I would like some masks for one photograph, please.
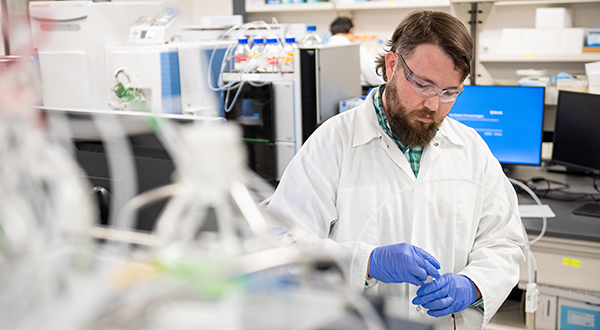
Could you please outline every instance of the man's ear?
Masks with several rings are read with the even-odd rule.
[[[391,80],[394,70],[397,65],[398,61],[398,57],[394,52],[390,51],[386,54],[385,58],[385,62],[387,81]]]

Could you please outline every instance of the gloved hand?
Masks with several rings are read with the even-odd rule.
[[[476,291],[474,285],[467,276],[451,273],[447,273],[431,282],[424,285],[417,290],[417,297],[413,299],[412,303],[416,305],[420,305],[429,310],[427,313],[432,316],[438,317],[459,312],[463,310],[476,301]]]
[[[416,285],[422,285],[429,275],[438,278],[440,275],[437,269],[441,269],[438,261],[426,251],[415,246],[405,243],[391,245],[378,247],[373,250],[370,257],[369,272],[369,276],[385,283],[398,283],[407,282]]]

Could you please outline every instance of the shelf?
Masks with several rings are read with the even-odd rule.
[[[525,1],[521,0],[507,0],[503,1],[499,1],[494,4],[497,6],[504,6],[527,5],[533,5],[556,4],[560,4],[581,3],[585,3],[598,2],[598,0],[538,0],[540,1],[534,0]]]
[[[589,62],[600,61],[600,53],[582,53],[584,54],[560,55],[516,55],[494,54],[490,54],[480,55],[479,61],[482,62]]]
[[[405,8],[448,7],[450,6],[450,1],[448,0],[417,1],[411,0],[401,0],[399,1],[379,1],[357,2],[341,2],[336,5],[338,10],[361,10],[384,9]]]
[[[330,2],[321,2],[319,3],[310,3],[288,4],[276,4],[272,5],[262,4],[258,4],[246,3],[246,12],[250,13],[269,12],[288,12],[311,11],[319,11],[334,10],[334,5]]]
[[[306,3],[294,4],[278,4],[274,5],[246,3],[246,12],[250,13],[267,12],[284,12],[313,11],[342,10],[367,10],[386,9],[409,8],[429,8],[450,7],[450,0],[429,0],[425,1],[409,0],[399,0],[395,1],[375,1],[353,2],[340,2],[336,4],[332,2]]]
[[[598,2],[598,0],[505,0],[501,1],[495,0],[479,0],[475,1],[471,0],[451,0],[452,3],[466,3],[479,2],[477,3],[486,2],[493,2],[497,6],[504,6],[527,5],[534,5],[557,4],[582,3]]]
[[[294,73],[252,73],[242,74],[234,72],[223,72],[223,81],[238,81],[242,80],[247,81],[263,82],[267,81],[271,82],[276,81],[294,81],[295,77]]]

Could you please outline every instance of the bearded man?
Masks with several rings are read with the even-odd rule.
[[[287,232],[286,240],[306,244],[335,258],[341,267],[351,288],[384,297],[387,315],[419,321],[431,321],[440,329],[481,329],[493,316],[519,279],[519,266],[524,257],[526,238],[518,212],[516,194],[499,163],[476,131],[446,117],[463,88],[464,82],[470,71],[473,43],[468,31],[458,19],[444,12],[414,11],[401,21],[385,47],[389,50],[377,59],[377,69],[387,83],[373,90],[361,106],[329,119],[314,132],[288,166],[268,207],[271,213],[287,221],[296,230]]]

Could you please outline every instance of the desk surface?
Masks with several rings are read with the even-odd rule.
[[[572,214],[572,211],[583,204],[593,202],[590,197],[573,201],[563,200],[558,200],[554,198],[548,198],[538,195],[543,204],[548,204],[556,215],[556,217],[548,219],[546,236],[598,242],[600,242],[600,217],[581,216]],[[600,195],[593,187],[593,178],[589,176],[552,172],[548,171],[545,167],[525,166],[514,166],[507,171],[507,176],[519,180],[526,180],[536,177],[541,177],[552,180],[568,183],[570,188],[560,190],[570,195],[555,192],[547,194],[557,198],[566,198],[572,195],[581,193],[581,195],[594,193]],[[542,226],[542,219],[526,218],[522,220],[529,235],[537,235],[541,232]],[[532,198],[526,193],[519,193],[519,204],[535,204]]]

